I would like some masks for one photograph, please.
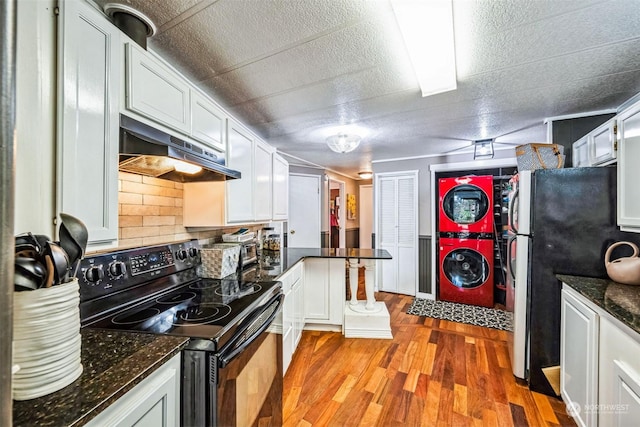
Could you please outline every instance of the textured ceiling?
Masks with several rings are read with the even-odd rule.
[[[494,138],[505,145],[545,140],[544,118],[614,108],[640,91],[640,0],[453,0],[458,90],[422,98],[387,0],[175,0],[169,1],[121,0],[149,16],[160,30],[147,43],[279,151],[356,178],[357,171],[371,170],[371,161],[428,155],[463,150],[475,139]],[[342,125],[354,126],[364,139],[353,153],[337,154],[328,149],[324,140]]]

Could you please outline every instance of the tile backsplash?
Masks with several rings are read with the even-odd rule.
[[[183,184],[166,180],[123,172],[119,172],[119,248],[125,248],[158,244],[191,239],[196,238],[200,240],[221,241],[223,233],[236,231],[241,225],[231,227],[211,229],[204,231],[191,231],[183,226]],[[245,227],[256,232],[264,223]]]

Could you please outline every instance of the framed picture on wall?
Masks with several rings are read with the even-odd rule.
[[[351,219],[356,219],[356,199],[354,194],[347,194],[347,218],[353,220]]]

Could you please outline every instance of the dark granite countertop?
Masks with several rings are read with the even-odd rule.
[[[307,258],[334,258],[383,259],[393,259],[387,250],[379,249],[339,248],[338,249],[320,248],[285,248],[279,251],[263,251],[258,262],[253,267],[248,267],[243,276],[247,280],[275,280],[302,259]]]
[[[82,338],[81,358],[83,367],[83,372],[79,379],[61,390],[39,398],[23,401],[13,401],[13,426],[80,426],[84,425],[175,355],[180,352],[189,338],[82,328],[81,332]]]
[[[640,333],[640,286],[625,285],[606,279],[565,275],[555,275],[559,280],[563,282],[595,304],[628,326],[636,332]]]
[[[80,378],[68,386],[54,393],[35,399],[24,401],[14,401],[13,410],[14,426],[82,426],[93,418],[176,354],[186,345],[189,338],[85,328],[80,330],[82,335],[82,356],[83,372]],[[264,251],[261,255],[259,262],[247,268],[243,274],[244,280],[275,280],[298,262],[306,258],[335,258],[392,259],[387,250],[371,249],[287,248],[280,251]]]

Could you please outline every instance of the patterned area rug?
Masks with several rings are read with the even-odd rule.
[[[407,311],[408,314],[423,316],[486,327],[503,330],[512,331],[512,313],[502,310],[476,306],[444,301],[437,301],[415,298],[413,302]]]

